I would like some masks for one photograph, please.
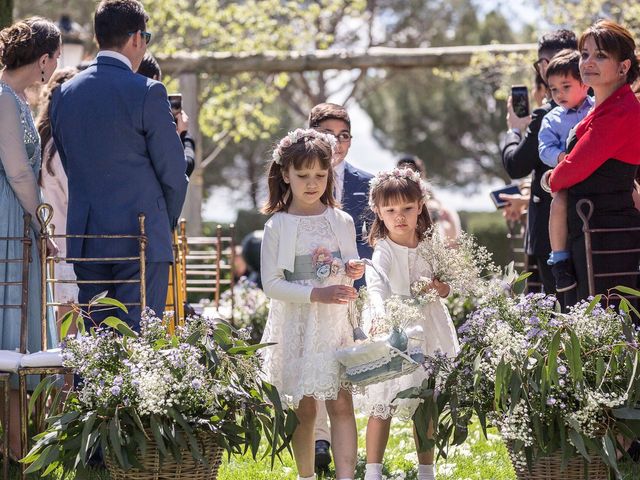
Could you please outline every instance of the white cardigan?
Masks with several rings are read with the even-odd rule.
[[[311,292],[314,287],[287,281],[284,275],[284,270],[293,271],[294,267],[298,224],[302,217],[289,214],[285,212],[277,212],[265,224],[261,250],[261,275],[264,293],[270,298],[293,303],[310,303]],[[359,258],[357,250],[355,227],[352,217],[341,210],[328,207],[327,218],[333,233],[337,240],[343,262]]]

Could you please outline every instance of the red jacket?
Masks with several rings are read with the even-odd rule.
[[[552,172],[549,183],[553,192],[569,188],[583,181],[593,174],[600,166],[610,159],[615,159],[629,164],[640,165],[640,103],[628,84],[625,84],[608,97],[604,102],[592,110],[576,127],[576,135],[577,141],[573,149],[565,157]]]

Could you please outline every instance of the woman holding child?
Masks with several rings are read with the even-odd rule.
[[[577,203],[582,199],[589,199],[594,205],[590,228],[613,228],[640,227],[640,212],[635,208],[633,199],[634,181],[640,160],[640,135],[635,130],[640,123],[640,104],[629,86],[640,76],[640,68],[635,52],[635,43],[629,31],[613,22],[602,19],[586,30],[579,39],[580,71],[583,82],[594,90],[594,107],[569,135],[567,142],[567,154],[553,171],[549,184],[553,192],[568,190],[568,247],[576,274],[578,299],[589,296],[584,238],[581,221],[576,210]],[[594,255],[594,270],[599,273],[616,272],[634,272],[638,270],[639,254],[619,254],[615,255]],[[593,234],[592,250],[637,248],[640,243],[640,232]],[[595,293],[606,293],[608,289],[619,285],[636,286],[638,276],[616,275],[595,279]]]

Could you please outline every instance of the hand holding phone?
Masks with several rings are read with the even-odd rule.
[[[168,97],[172,112],[173,112],[174,116],[178,115],[182,110],[182,94],[177,93],[179,94],[169,94]]]
[[[530,112],[529,105],[529,96],[527,87],[523,85],[513,85],[511,91],[512,106],[516,115],[521,118],[529,116]]]
[[[508,203],[508,201],[501,198],[500,197],[501,194],[514,195],[521,193],[518,184],[514,184],[490,191],[490,196],[496,207],[498,209],[505,207]]]

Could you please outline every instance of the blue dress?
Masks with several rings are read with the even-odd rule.
[[[27,322],[27,348],[29,352],[38,352],[41,348],[41,333],[40,322],[41,310],[40,287],[41,273],[37,237],[37,222],[34,212],[41,200],[37,180],[41,165],[41,154],[40,139],[27,103],[23,100],[6,84],[0,81],[0,237],[23,237],[24,223],[23,217],[25,210],[32,215],[31,232],[31,260],[29,274],[29,288]],[[0,309],[0,348],[4,350],[18,350],[20,346],[20,309]],[[19,305],[21,301],[21,286],[0,286],[0,305]],[[0,283],[21,280],[22,263],[6,264],[0,263]],[[0,258],[8,259],[22,258],[22,243],[14,241],[0,241]],[[50,310],[47,316],[48,348],[58,347],[57,330],[54,316]]]

